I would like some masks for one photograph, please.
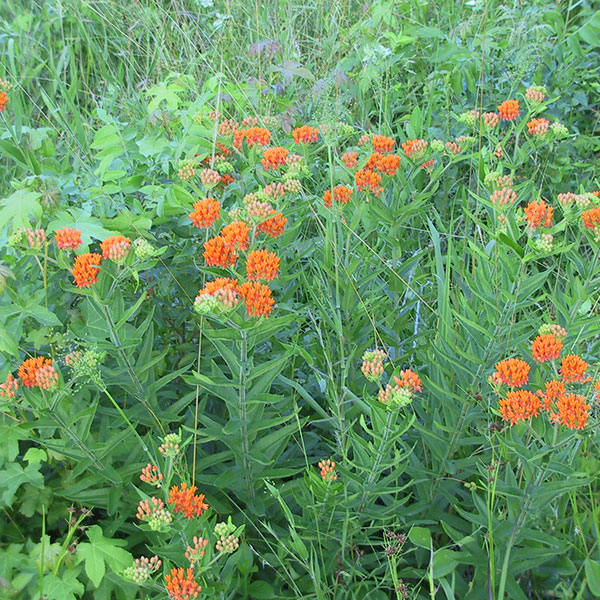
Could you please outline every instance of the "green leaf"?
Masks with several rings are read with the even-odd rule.
[[[423,527],[415,526],[410,530],[409,534],[409,538],[412,543],[423,548],[430,549],[431,545],[431,534],[429,529]]]
[[[0,489],[4,490],[2,496],[2,500],[6,505],[10,506],[19,487],[25,483],[30,483],[35,486],[43,487],[44,481],[43,475],[39,471],[40,466],[39,463],[32,462],[24,469],[19,463],[9,463],[5,470],[0,471]]]
[[[270,584],[265,581],[259,580],[252,582],[249,587],[249,591],[251,598],[262,599],[271,599],[275,597],[273,588]]]
[[[448,549],[440,549],[434,553],[433,564],[433,577],[436,579],[443,577],[453,571],[456,567],[458,563],[455,558],[455,552]]]
[[[42,208],[39,199],[42,194],[24,189],[19,189],[9,196],[0,201],[0,230],[4,229],[5,225],[12,224],[13,229],[26,228],[31,227],[30,218],[39,219],[42,214]]]
[[[130,553],[120,547],[127,543],[123,540],[118,540],[105,538],[101,526],[94,525],[87,530],[87,536],[90,543],[84,542],[80,543],[77,548],[77,556],[78,562],[85,561],[85,572],[97,588],[106,572],[106,563],[115,571],[119,572],[130,564],[133,559]]]
[[[18,346],[12,335],[6,328],[4,325],[0,324],[0,350],[3,352],[9,353],[14,356],[19,357]]]
[[[587,558],[584,563],[585,571],[586,578],[588,587],[592,594],[596,597],[600,597],[600,563],[589,558]]]

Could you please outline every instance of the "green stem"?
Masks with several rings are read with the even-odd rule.
[[[359,514],[363,509],[369,492],[369,488],[373,483],[378,474],[378,473],[391,430],[393,420],[397,413],[397,411],[388,409],[384,431],[377,452],[376,458],[371,471],[366,482],[359,509]]]
[[[157,424],[162,434],[165,434],[164,427],[145,399],[145,391],[134,370],[125,352],[110,313],[108,306],[98,301],[104,313],[109,330],[111,340],[120,356],[137,390],[136,396],[146,409],[152,416]]]
[[[105,387],[101,387],[102,390],[111,401],[114,406],[133,434],[138,440],[142,448],[149,458],[152,464],[156,464],[156,461],[154,457],[147,446],[130,421],[123,410],[119,405],[114,398]]]
[[[246,376],[248,359],[247,355],[248,351],[247,332],[241,329],[240,356],[239,389],[239,407],[241,426],[241,435],[242,459],[248,493],[251,499],[254,499],[254,489],[252,485],[251,470],[249,451],[249,446],[247,416],[246,391]]]

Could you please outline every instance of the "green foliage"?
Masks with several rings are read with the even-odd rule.
[[[0,119],[0,240],[0,379],[4,382],[28,357],[51,357],[60,379],[49,389],[21,386],[15,398],[0,395],[0,503],[5,515],[0,528],[0,597],[81,598],[166,598],[163,575],[189,564],[184,553],[198,534],[211,541],[194,574],[207,596],[218,598],[360,598],[567,599],[600,597],[597,402],[583,385],[592,409],[586,429],[570,431],[543,416],[511,426],[501,419],[497,395],[487,379],[507,356],[531,359],[530,343],[542,324],[557,323],[568,330],[564,353],[582,354],[592,379],[598,376],[598,239],[582,225],[582,211],[598,206],[597,125],[599,18],[593,2],[470,3],[403,1],[251,4],[197,0],[127,4],[67,2],[17,2],[0,9],[0,78],[14,84]],[[229,270],[207,265],[202,252],[209,233],[192,227],[188,216],[197,200],[210,195],[220,200],[225,222],[247,195],[286,179],[261,167],[261,150],[245,141],[218,171],[235,175],[229,186],[202,183],[198,174],[233,137],[219,133],[210,111],[238,121],[251,116],[273,131],[272,144],[303,155],[303,169],[287,172],[302,188],[273,204],[289,221],[276,241],[251,233],[251,242],[280,256],[280,277],[270,284],[276,304],[268,319],[245,315],[243,308],[193,311],[197,291],[218,276],[247,277],[241,263]],[[372,150],[358,143],[361,133],[393,135],[402,165],[378,196],[359,191],[341,155],[348,150],[358,151],[362,167]],[[70,272],[75,254],[99,251],[99,243],[116,234],[130,238],[133,246],[122,261],[102,260],[96,285],[78,289]],[[188,520],[168,503],[169,487],[195,483],[211,509]],[[420,374],[423,391],[406,396],[394,411],[377,398],[407,367]],[[137,505],[150,497],[162,497],[174,521],[158,531],[135,517]],[[466,110],[492,111],[507,98],[520,100],[519,119],[490,128]],[[163,562],[141,586],[125,576],[135,558],[157,554]],[[523,208],[540,198],[555,209],[550,225],[529,228]],[[386,349],[385,375],[368,379],[359,371],[365,350]],[[75,253],[57,249],[54,236],[64,226],[80,230],[82,245]],[[320,127],[316,144],[294,144],[288,133],[304,123]],[[322,196],[338,184],[354,188],[351,203],[326,206]],[[218,514],[228,534],[240,539],[233,553],[216,549]],[[531,136],[526,123],[540,116],[567,128]],[[156,490],[139,476],[146,464],[156,465],[165,478]],[[401,149],[401,143],[420,138],[429,144],[421,157]],[[538,104],[525,100],[524,89],[544,85],[548,96]],[[517,202],[501,206],[492,196],[505,186],[515,190]],[[169,434],[180,437],[180,449],[169,456],[161,445]],[[47,240],[32,246],[22,229],[43,229]],[[529,378],[534,391],[548,378],[537,365]],[[563,204],[557,196],[569,192],[579,197]],[[330,473],[317,463],[332,458]]]

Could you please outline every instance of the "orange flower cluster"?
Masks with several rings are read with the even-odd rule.
[[[277,277],[279,273],[280,259],[275,253],[263,249],[249,252],[246,263],[246,271],[249,280],[261,280],[270,281]]]
[[[176,513],[181,513],[188,519],[199,516],[210,507],[204,502],[205,498],[204,494],[195,495],[197,488],[196,486],[188,487],[184,481],[180,486],[173,486],[170,491],[168,502],[170,504],[174,504],[173,511]]]
[[[403,143],[402,142],[402,147],[407,157],[415,156],[416,157],[421,157],[424,153],[428,146],[428,142],[422,139],[410,139]]]
[[[287,218],[280,213],[277,213],[272,216],[261,223],[256,228],[261,232],[273,238],[277,238],[284,232],[286,223],[287,223]]]
[[[305,125],[294,129],[292,132],[293,137],[296,144],[303,143],[317,142],[319,129],[309,126]]]
[[[495,369],[496,369],[495,378],[499,383],[507,385],[511,387],[520,387],[528,383],[529,378],[530,366],[524,361],[520,359],[512,358],[510,359],[506,359],[496,364]]]
[[[319,461],[318,465],[320,470],[321,478],[326,482],[333,481],[337,481],[337,476],[335,472],[336,463],[330,459]]]
[[[532,343],[531,350],[533,359],[538,362],[544,362],[550,360],[554,360],[560,357],[561,350],[563,345],[562,340],[557,337],[553,334],[543,334],[537,336]]]
[[[102,258],[100,254],[96,253],[86,253],[76,257],[73,264],[72,273],[75,285],[79,288],[85,288],[89,287],[97,282],[97,276],[99,271],[99,267]]]
[[[206,547],[209,543],[208,539],[196,536],[193,536],[193,546],[188,545],[185,553],[185,557],[189,560],[192,567],[193,568],[195,562],[200,561],[204,556]]]
[[[501,399],[499,404],[500,412],[504,421],[510,421],[511,426],[520,422],[535,416],[539,413],[541,406],[540,397],[528,390],[516,390],[508,392],[505,398]]]
[[[358,163],[358,153],[354,151],[348,151],[343,154],[341,158],[344,163],[348,168],[352,169],[356,167]]]
[[[2,91],[0,91],[0,112],[4,110],[9,101],[9,97],[6,92]]]
[[[582,213],[582,217],[584,225],[587,229],[591,229],[596,230],[600,225],[600,207],[597,207],[587,210]]]
[[[549,121],[544,118],[532,118],[527,124],[529,134],[539,136],[544,135],[548,132],[549,128]]]
[[[543,410],[550,411],[552,405],[556,402],[563,396],[566,394],[566,389],[564,383],[558,380],[551,380],[544,383],[545,393],[540,390],[537,393],[543,404]]]
[[[250,148],[255,144],[265,146],[269,144],[271,135],[270,131],[261,127],[252,127],[247,129],[239,129],[234,132],[234,145],[237,149],[241,148],[244,138]]]
[[[121,235],[115,235],[108,238],[101,243],[102,257],[105,259],[109,259],[118,262],[125,258],[129,251],[131,246],[131,240],[128,238]]]
[[[588,365],[579,355],[571,354],[563,358],[561,364],[561,374],[563,381],[568,382],[586,383],[592,379],[585,376]]]
[[[364,168],[367,170],[372,170],[381,172],[391,176],[395,175],[400,165],[401,157],[397,155],[391,154],[384,155],[377,153],[373,153],[369,158]]]
[[[490,200],[494,205],[502,206],[508,204],[512,204],[516,201],[517,197],[516,192],[512,188],[508,187],[503,187],[502,189],[498,189],[493,192],[490,196]]]
[[[492,129],[498,125],[500,118],[498,114],[494,112],[485,112],[482,116],[485,127]]]
[[[497,108],[499,115],[502,120],[509,121],[516,119],[517,116],[519,116],[519,111],[520,109],[518,100],[504,100]]]
[[[188,568],[186,572],[181,568],[173,568],[170,574],[165,575],[166,589],[171,600],[190,600],[197,597],[202,588],[194,579],[194,572],[192,568]]]
[[[333,188],[333,196],[332,196],[331,190],[326,190],[323,197],[324,203],[326,207],[332,207],[332,197],[337,202],[344,204],[350,202],[353,191],[351,188],[346,187],[342,185],[339,185]]]
[[[271,290],[269,287],[261,283],[255,281],[253,282],[247,282],[241,285],[238,289],[245,302],[247,312],[250,316],[254,316],[258,317],[263,316],[268,317],[272,310],[274,303]]]
[[[195,301],[195,305],[202,303],[208,297],[215,299],[227,308],[233,308],[240,300],[240,296],[238,290],[238,283],[236,279],[224,278],[218,278],[213,281],[206,284],[204,288],[200,289]]]
[[[193,206],[193,211],[189,215],[190,219],[192,220],[193,226],[200,228],[208,228],[219,218],[221,203],[212,197],[209,197],[202,200],[195,202]]]
[[[6,381],[0,384],[0,397],[6,397],[10,399],[14,398],[19,388],[19,383],[18,378],[13,377],[13,375],[9,374]]]
[[[372,170],[366,169],[359,169],[355,174],[355,181],[359,191],[371,191],[376,196],[383,192],[383,188],[380,184],[382,179],[380,174]]]
[[[285,148],[281,147],[275,147],[273,148],[269,148],[264,151],[262,160],[261,161],[263,169],[267,170],[272,169],[276,169],[280,166],[285,165],[289,154],[289,150]]]
[[[54,387],[58,384],[58,374],[55,369],[51,359],[42,357],[37,357],[26,359],[18,368],[17,374],[24,386],[28,388],[36,387],[40,387],[44,389],[50,389]],[[16,390],[18,386],[15,380],[12,387]],[[12,380],[12,375],[9,379]]]
[[[548,227],[552,225],[553,211],[553,207],[546,204],[544,200],[538,201],[531,201],[524,209],[525,216],[530,229],[535,230],[541,226]]]
[[[413,371],[409,369],[400,371],[400,377],[393,376],[393,379],[396,385],[400,388],[407,388],[414,393],[422,391],[421,380],[419,376]]]
[[[547,412],[553,422],[563,425],[571,429],[582,429],[586,426],[590,407],[584,396],[569,392],[565,384],[570,383],[583,384],[592,380],[585,375],[588,365],[579,355],[570,354],[561,360],[561,380],[552,379],[545,382],[543,388],[534,393],[528,390],[511,390],[499,401],[499,408],[503,419],[512,425],[536,416],[541,411]],[[512,387],[520,387],[528,383],[529,365],[520,359],[509,359],[496,364],[496,371],[490,379],[492,384],[506,384]],[[536,337],[532,343],[532,353],[534,360],[541,363],[559,358],[563,342],[553,333],[542,333]],[[544,325],[540,331],[552,329],[561,330],[558,326]]]
[[[204,248],[203,256],[208,266],[217,266],[223,268],[231,267],[235,264],[238,258],[238,254],[235,248],[222,236],[216,236],[203,244]]]
[[[160,488],[161,483],[163,479],[163,474],[159,471],[157,466],[149,463],[142,470],[140,476],[140,480]]]
[[[381,135],[374,135],[371,140],[372,145],[374,152],[382,154],[394,152],[393,151],[395,143],[393,138]]]
[[[570,394],[564,394],[559,397],[556,403],[556,412],[549,414],[552,420],[570,429],[584,429],[587,424],[589,414],[590,406],[586,401],[585,396],[572,393]]]
[[[244,221],[235,221],[222,228],[221,235],[232,248],[244,251],[248,248],[249,242],[249,227]]]
[[[66,227],[55,232],[55,240],[58,248],[63,250],[70,249],[77,249],[82,242],[81,239],[81,231],[71,228]]]

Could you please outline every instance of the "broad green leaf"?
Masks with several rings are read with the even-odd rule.
[[[117,540],[104,537],[101,527],[97,525],[94,525],[87,530],[87,535],[89,542],[83,542],[78,545],[77,550],[77,556],[78,562],[85,561],[85,572],[97,588],[106,572],[106,563],[117,573],[129,565],[133,559],[130,553],[122,548],[126,544],[125,540]]]

